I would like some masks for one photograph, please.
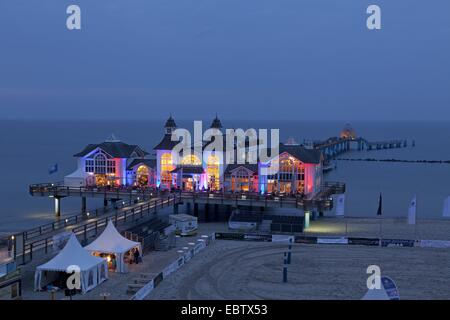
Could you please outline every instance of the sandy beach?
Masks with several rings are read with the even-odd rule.
[[[289,280],[287,284],[282,283],[282,258],[287,245],[274,243],[225,240],[214,240],[212,244],[194,257],[180,269],[162,281],[160,285],[149,295],[147,299],[360,299],[366,292],[367,266],[374,264],[379,265],[383,274],[392,277],[399,287],[402,299],[450,299],[449,281],[450,275],[450,249],[410,247],[373,247],[354,245],[317,245],[295,244],[293,248],[292,263],[289,267]],[[144,264],[132,265],[128,274],[111,273],[109,279],[93,290],[84,295],[77,295],[73,299],[101,299],[101,294],[106,292],[110,294],[109,299],[129,299],[132,295],[126,292],[129,284],[142,273],[158,273],[180,256],[179,250],[198,239],[201,235],[216,232],[229,232],[227,223],[204,223],[199,225],[198,236],[179,238],[176,248],[166,251],[152,251],[144,256]],[[312,222],[310,227],[304,233],[309,236],[327,236],[378,237],[380,230],[380,223],[379,219],[331,218],[324,218]],[[409,239],[430,239],[446,240],[450,239],[450,220],[420,220],[415,227],[395,219],[382,219],[382,238]],[[33,279],[36,266],[49,260],[53,256],[47,255],[21,267],[23,275],[23,299],[50,299],[49,292],[33,292]],[[58,292],[56,299],[64,299],[63,292]]]
[[[448,249],[412,248],[388,248],[338,245],[293,245],[292,262],[288,269],[288,283],[282,283],[282,268],[283,254],[288,246],[272,243],[246,242],[223,240],[216,240],[212,245],[176,273],[171,275],[164,281],[149,295],[147,299],[322,299],[361,299],[367,291],[366,283],[367,277],[366,270],[368,266],[374,264],[380,266],[382,274],[389,276],[396,282],[402,299],[450,299],[450,272],[449,263],[450,253]]]

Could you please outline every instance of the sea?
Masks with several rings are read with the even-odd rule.
[[[130,144],[137,144],[149,152],[159,141],[163,134],[164,119],[151,120],[88,120],[0,120],[0,166],[2,181],[0,185],[0,234],[16,232],[55,220],[53,199],[29,196],[29,184],[62,181],[65,175],[69,174],[76,169],[76,159],[72,156],[91,143],[100,143],[113,134],[119,139]],[[442,211],[445,198],[450,196],[450,164],[350,161],[336,161],[337,168],[325,176],[326,180],[345,182],[347,188],[345,214],[352,217],[376,217],[379,195],[383,195],[383,217],[406,217],[409,205],[413,197],[417,197],[417,218],[442,219]],[[450,160],[450,122],[381,122],[355,121],[350,124],[358,135],[372,141],[399,139],[408,139],[408,148],[373,151],[352,151],[340,157],[344,158],[361,158],[415,160]],[[279,129],[281,142],[293,137],[299,143],[312,140],[321,140],[337,136],[346,124],[340,121],[290,121],[228,120],[222,119],[223,128],[254,128]],[[71,215],[80,212],[81,200],[77,198],[64,198],[62,202],[62,215]],[[177,120],[178,127],[192,129],[193,120]],[[88,198],[88,208],[93,209],[102,205],[101,201]],[[58,163],[58,172],[49,175],[49,169]],[[209,127],[211,120],[204,121],[204,128]],[[411,146],[414,139],[416,146]]]

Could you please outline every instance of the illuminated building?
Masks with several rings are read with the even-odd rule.
[[[77,186],[81,187],[88,186],[111,186],[130,185],[138,183],[142,186],[143,182],[146,181],[148,186],[154,185],[155,165],[150,159],[145,159],[148,153],[136,145],[131,145],[118,140],[114,136],[99,144],[89,144],[80,152],[74,155],[78,160],[77,170],[64,178],[65,186]]]

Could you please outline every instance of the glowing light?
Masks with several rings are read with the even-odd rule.
[[[68,219],[65,219],[65,223],[68,223]]]
[[[188,245],[194,246],[195,244],[196,243],[190,242],[189,241]]]
[[[91,214],[88,212],[85,214],[88,216]]]
[[[190,249],[188,248],[190,247],[184,247],[181,249],[186,250]]]
[[[123,200],[122,205],[125,205],[125,202]]]
[[[111,257],[109,256],[107,256],[107,261],[110,262],[111,262]]]
[[[15,238],[15,236],[13,234],[11,237],[11,240],[14,240]]]

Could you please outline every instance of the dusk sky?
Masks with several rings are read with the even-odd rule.
[[[57,0],[0,0],[0,118],[38,118],[43,119],[66,118],[123,119],[164,118],[171,112],[178,118],[210,118],[216,111],[224,118],[327,120],[403,119],[410,120],[450,120],[450,1],[446,0],[338,0]],[[382,10],[382,31],[369,31],[366,27],[366,10],[369,4],[378,4]],[[82,31],[66,30],[66,7],[71,4],[80,5],[82,12]]]

